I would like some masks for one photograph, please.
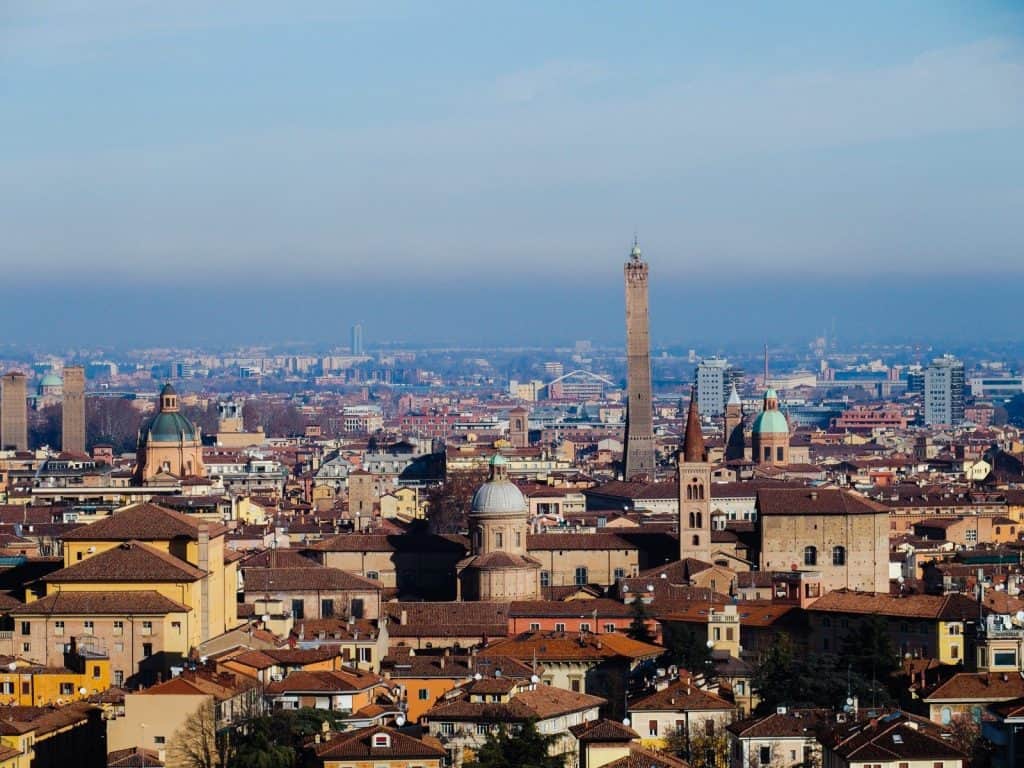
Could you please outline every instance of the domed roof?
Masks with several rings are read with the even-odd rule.
[[[526,514],[528,510],[526,499],[517,486],[508,480],[491,480],[483,484],[476,492],[472,500],[471,515],[493,515]]]
[[[752,433],[760,435],[767,434],[789,434],[789,429],[788,424],[785,418],[781,412],[777,410],[765,410],[755,418],[752,428]]]
[[[44,387],[58,387],[62,386],[62,379],[54,373],[48,373],[42,377],[39,386]]]
[[[765,393],[764,397],[766,400],[769,399],[777,400],[778,398],[777,394],[774,388],[769,388]]]
[[[197,439],[196,429],[190,421],[178,412],[174,411],[169,412],[165,411],[157,414],[144,430],[144,435],[149,442],[172,442],[191,441]]]

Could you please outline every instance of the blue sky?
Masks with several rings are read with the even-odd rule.
[[[699,3],[512,3],[30,2],[0,3],[0,263],[20,267],[21,280],[88,285],[88,280],[237,280],[256,288],[284,277],[330,285],[430,281],[454,270],[476,292],[524,275],[572,284],[616,279],[635,229],[655,272],[664,280],[793,274],[837,281],[849,275],[941,276],[1024,274],[1020,212],[1024,206],[1024,8],[1015,2]]]

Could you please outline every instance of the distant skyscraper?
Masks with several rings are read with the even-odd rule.
[[[363,330],[361,323],[356,323],[351,327],[350,342],[351,353],[354,355],[364,355]]]
[[[23,373],[13,372],[3,376],[0,393],[0,448],[4,449],[23,450],[28,450],[27,425],[26,379]]]
[[[62,413],[62,450],[68,452],[85,453],[86,447],[85,412],[85,381],[84,368],[80,366],[68,366],[64,370]]]
[[[924,417],[926,425],[958,425],[964,420],[964,394],[965,376],[963,363],[950,355],[935,359],[924,371]]]
[[[732,387],[742,382],[742,371],[729,366],[725,359],[713,357],[702,360],[698,366],[696,377],[700,415],[706,417],[718,417],[723,414]]]
[[[652,479],[655,471],[655,457],[652,416],[648,286],[648,264],[644,262],[638,245],[634,243],[629,259],[624,265],[625,287],[627,373],[627,412],[624,477],[627,481],[638,476]]]

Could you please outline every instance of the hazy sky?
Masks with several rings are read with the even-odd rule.
[[[355,313],[402,311],[368,299],[370,285],[402,285],[422,314],[449,309],[466,290],[480,307],[507,301],[501,286],[541,281],[576,287],[576,302],[588,282],[615,285],[634,230],[664,286],[770,276],[779,284],[808,272],[830,283],[854,275],[877,279],[1024,279],[1024,6],[1011,0],[825,3],[415,2],[50,2],[0,1],[0,263],[20,269],[0,287],[0,321],[44,309],[30,288],[49,279],[87,293],[96,282],[122,285],[138,294],[159,275],[189,307],[187,287],[204,281],[269,302],[274,284],[313,285],[321,301],[336,293],[367,305],[334,313],[342,325]],[[197,314],[179,327],[219,322],[216,312],[195,302]],[[102,307],[119,311],[107,289]]]

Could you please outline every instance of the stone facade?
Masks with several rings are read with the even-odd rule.
[[[629,260],[624,264],[627,349],[627,418],[624,454],[624,479],[629,480],[636,477],[653,479],[655,468],[655,451],[651,394],[648,286],[648,264],[643,261],[639,247],[634,244]]]

